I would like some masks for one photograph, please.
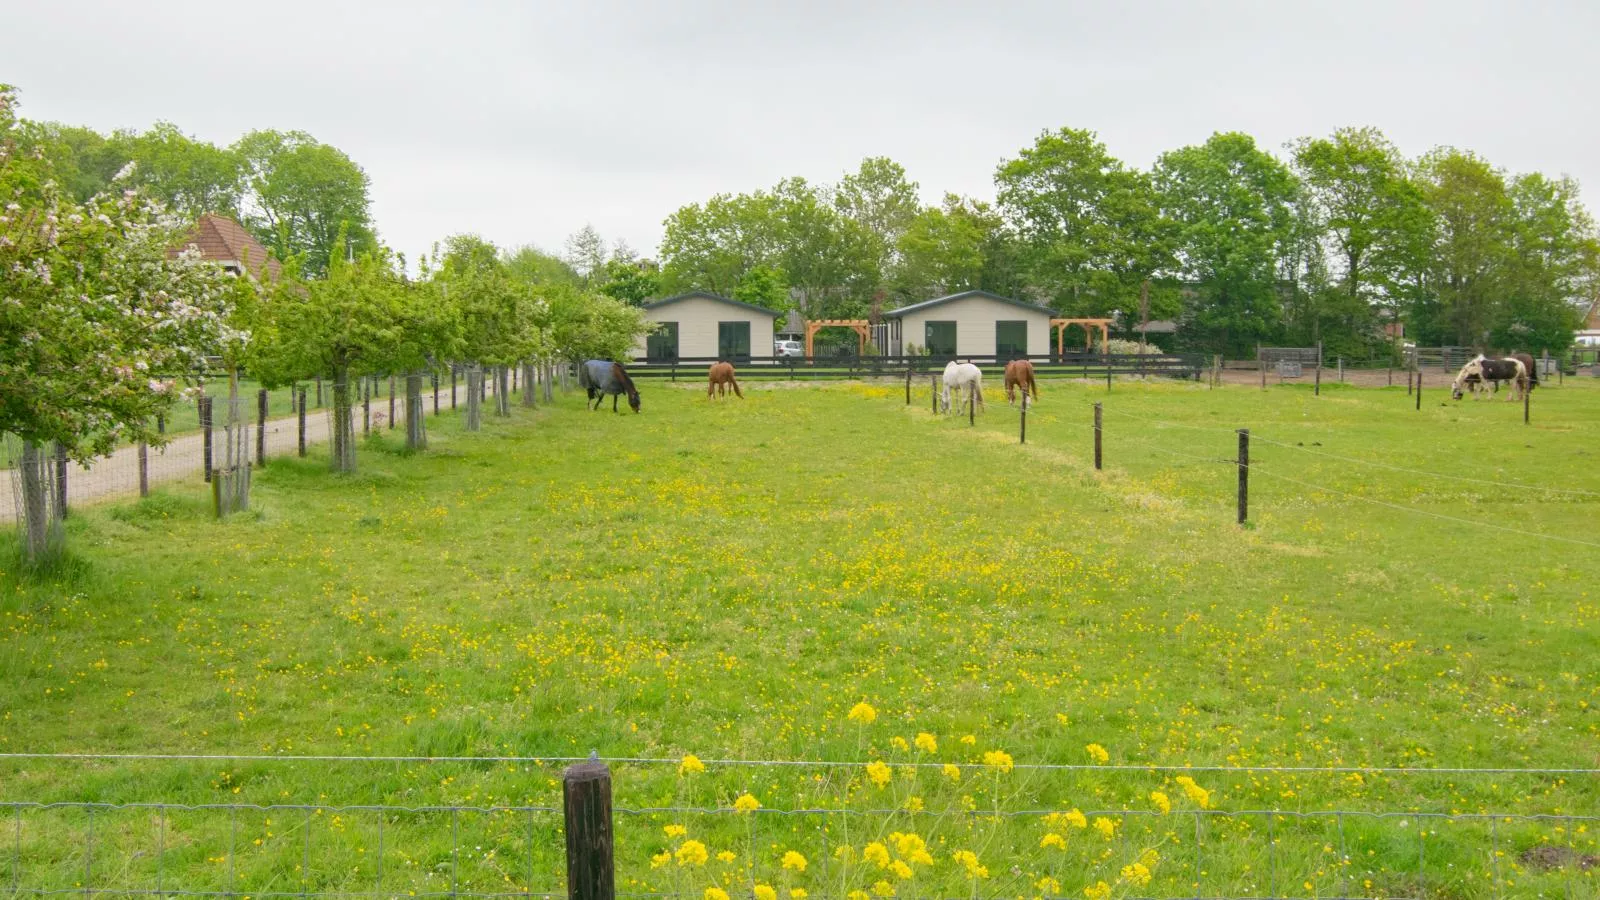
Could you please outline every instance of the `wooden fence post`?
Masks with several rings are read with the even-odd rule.
[[[566,840],[568,900],[615,900],[613,845],[611,774],[607,765],[591,755],[590,760],[567,767],[563,775],[564,827]]]
[[[258,393],[258,420],[257,443],[257,459],[258,465],[264,467],[266,462],[266,428],[268,412],[269,394],[266,389],[260,389]]]
[[[930,374],[930,390],[931,410],[936,416],[939,412],[938,393],[938,376],[934,374]]]
[[[440,403],[439,396],[440,380],[437,371],[432,371],[431,379],[433,414],[436,416],[440,413]]]
[[[1264,392],[1267,388],[1266,363],[1264,355],[1258,345],[1258,368],[1260,372],[1261,388]]]
[[[138,445],[138,465],[139,493],[141,497],[149,496],[148,461],[148,444],[141,440]]]
[[[1342,356],[1337,358],[1338,383],[1344,383],[1345,377],[1343,359]]]
[[[1025,389],[1022,393],[1020,420],[1020,429],[1019,444],[1026,444],[1026,420],[1029,396]]]
[[[977,386],[975,382],[969,385],[969,426],[975,425],[975,410],[977,398]]]
[[[197,403],[199,417],[203,438],[203,471],[204,481],[212,482],[213,438],[211,424],[212,402],[210,397],[201,397]]]
[[[389,377],[388,392],[388,403],[389,407],[388,422],[388,427],[391,431],[395,427],[396,409],[396,377],[392,373]]]
[[[1529,383],[1523,386],[1524,414],[1524,425],[1530,424],[1531,390],[1532,386],[1531,379]]]
[[[306,430],[306,419],[307,393],[305,389],[301,389],[298,396],[297,423],[297,443],[298,455],[303,458],[307,453]]]
[[[911,401],[911,390],[912,368],[909,363],[906,371],[905,394],[905,402],[908,407]]]
[[[65,447],[57,442],[55,448],[54,461],[55,465],[57,501],[58,510],[61,518],[66,518],[68,511],[68,460]]]
[[[458,377],[456,364],[451,363],[451,406],[452,410],[457,409],[457,381]]]
[[[1248,515],[1248,484],[1249,462],[1249,429],[1238,429],[1238,461],[1237,522],[1241,525],[1246,522]]]
[[[1106,387],[1108,392],[1110,392],[1112,388],[1112,363],[1109,357],[1106,358]]]
[[[1102,404],[1097,401],[1094,405],[1094,468],[1098,471],[1102,469]]]
[[[320,375],[315,378],[316,384],[316,407],[320,409],[324,404],[322,379]]]
[[[370,403],[372,386],[371,379],[363,377],[360,380],[363,399],[363,437],[370,435],[371,414]]]
[[[1420,412],[1421,404],[1422,382],[1422,371],[1419,365],[1416,372],[1415,403],[1415,409]]]

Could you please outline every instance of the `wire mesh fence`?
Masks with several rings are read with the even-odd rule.
[[[609,762],[615,795],[604,822],[617,894],[630,896],[787,898],[934,897],[1362,897],[1469,898],[1592,897],[1600,895],[1600,814],[1387,808],[1383,803],[1328,809],[1234,805],[1229,798],[1243,777],[1268,775],[1273,769],[1011,765],[1007,757],[988,752],[981,763],[953,763],[651,760]],[[569,802],[563,811],[556,759],[514,763],[487,758],[425,765],[495,767],[521,775],[518,802],[325,803],[0,800],[0,889],[18,895],[314,897],[463,896],[556,896],[567,892]],[[1554,778],[1533,770],[1456,770],[1452,778]],[[1360,771],[1292,767],[1281,770],[1345,781]],[[1391,777],[1430,776],[1422,770],[1388,770]],[[437,773],[446,784],[461,770]]]

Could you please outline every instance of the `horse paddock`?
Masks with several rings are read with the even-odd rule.
[[[780,891],[790,900],[888,888],[900,896],[1080,896],[1104,882],[1122,896],[1595,897],[1600,816],[1600,622],[1596,455],[1600,383],[1575,377],[1534,390],[1529,426],[1519,404],[1450,402],[1444,374],[1417,406],[1404,388],[1237,384],[1042,379],[1018,446],[1018,408],[990,401],[972,423],[932,413],[928,381],[827,385],[747,384],[743,402],[708,401],[703,370],[677,384],[640,380],[640,414],[587,413],[581,391],[466,432],[448,411],[429,423],[430,452],[411,455],[386,431],[362,444],[360,475],[329,477],[325,459],[274,458],[256,477],[251,513],[217,523],[198,477],[150,496],[73,509],[71,566],[46,580],[0,575],[0,885],[35,892],[505,895],[564,891],[561,768],[595,750],[613,770],[618,891],[633,894]],[[1239,429],[1250,429],[1249,518],[1236,525]],[[1104,469],[1093,468],[1095,403],[1102,404]]]

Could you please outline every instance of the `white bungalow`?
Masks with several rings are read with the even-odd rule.
[[[772,356],[775,323],[779,314],[775,311],[707,292],[691,292],[644,304],[643,308],[646,319],[657,324],[656,330],[635,346],[634,357],[652,362],[662,362],[678,360],[703,361],[723,360],[740,362]]]
[[[1043,356],[1051,353],[1052,318],[1057,314],[1050,308],[978,290],[973,290],[932,299],[882,313],[889,326],[888,345],[890,355],[902,355],[916,348],[925,348],[931,356],[945,358],[997,357],[1003,360],[1022,355]]]

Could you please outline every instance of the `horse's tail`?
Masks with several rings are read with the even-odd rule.
[[[739,385],[731,370],[729,371],[729,380],[737,397],[743,400],[743,395]]]

